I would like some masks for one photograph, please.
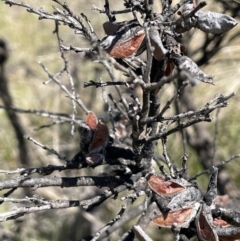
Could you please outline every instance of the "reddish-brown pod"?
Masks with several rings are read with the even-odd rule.
[[[104,28],[107,33],[111,33],[101,40],[100,46],[101,45],[106,50],[109,55],[115,58],[119,58],[120,59],[132,56],[132,55],[137,54],[137,55],[141,54],[144,49],[145,44],[143,44],[143,42],[145,38],[145,32],[141,25],[139,25],[137,21],[133,20],[128,22],[123,23],[105,24]],[[113,31],[118,30],[115,32]]]
[[[120,41],[113,46],[108,49],[107,50],[108,54],[111,56],[115,58],[120,58],[118,59],[129,57],[133,55],[138,49],[143,41],[143,40],[145,37],[145,33],[143,32],[139,32],[137,35],[130,39],[126,41],[122,42]]]
[[[213,226],[213,220],[210,207],[203,203],[197,215],[196,222],[195,220],[198,236],[199,240],[204,241],[217,241],[219,240],[215,229]]]
[[[213,224],[216,230],[217,234],[218,235],[220,240],[225,241],[230,241],[239,240],[240,238],[240,227],[236,226],[234,226],[230,224],[226,221],[220,218],[216,218],[213,220]]]
[[[97,126],[98,122],[98,120],[95,114],[91,111],[89,111],[86,119],[86,125],[88,126],[93,130],[95,130]]]
[[[190,207],[188,208],[182,209],[174,211],[170,211],[158,216],[154,218],[153,222],[160,226],[161,227],[167,227],[171,228],[174,223],[176,224],[180,224],[186,220],[190,214],[192,210],[192,208]]]
[[[100,120],[99,121],[97,125],[95,130],[94,131],[93,139],[89,147],[89,153],[97,153],[103,150],[106,146],[108,142],[109,135],[109,131],[107,125]]]
[[[215,227],[219,226],[223,227],[228,226],[230,225],[225,221],[220,218],[214,218],[213,220],[213,224]]]
[[[165,212],[160,215],[156,216],[153,220],[154,223],[161,227],[164,227],[171,228],[173,224],[180,228],[188,228],[190,224],[190,223],[195,217],[198,211],[200,205],[199,203],[195,203],[194,205],[184,208],[179,208],[181,209]]]
[[[166,181],[165,178],[158,175],[152,174],[151,174],[147,176],[147,180],[148,184],[153,191],[160,195],[167,195],[176,193],[181,191],[185,189],[186,188],[182,185],[172,181]]]

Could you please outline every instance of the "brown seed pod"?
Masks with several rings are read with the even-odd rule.
[[[182,191],[177,195],[173,197],[172,197],[171,201],[167,204],[166,208],[170,210],[178,209],[179,207],[184,208],[190,206],[194,203],[200,201],[201,197],[201,193],[200,190],[193,186],[191,186]]]
[[[238,227],[231,225],[227,222],[221,219],[214,219],[213,224],[216,230],[217,235],[218,235],[220,240],[223,241],[232,241],[240,239],[240,227]]]
[[[217,233],[213,226],[213,220],[210,207],[203,203],[197,215],[195,222],[196,227],[199,240],[204,241],[217,241],[219,240],[217,234]]]
[[[89,111],[86,120],[86,124],[82,123],[79,127],[78,129],[80,136],[80,148],[83,153],[89,154],[88,157],[87,162],[91,163],[94,159],[96,164],[97,160],[97,159],[101,161],[102,157],[95,155],[90,156],[90,154],[99,154],[106,146],[108,144],[109,132],[107,125],[100,120],[98,122],[98,120],[95,114],[91,111]]]
[[[89,147],[89,153],[93,154],[94,153],[98,153],[102,151],[107,145],[108,144],[109,132],[107,125],[100,120],[99,121],[94,132],[92,141]]]
[[[145,38],[145,32],[141,25],[140,26],[136,20],[133,20],[128,22],[122,26],[113,34],[109,35],[102,39],[100,45],[106,50],[109,55],[115,58],[120,58],[118,59],[129,57],[133,55],[134,54],[138,55],[142,53],[144,51],[145,47],[145,43],[143,43],[143,42]]]
[[[162,210],[176,210],[180,208],[178,207],[185,208],[191,206],[195,203],[199,201],[201,198],[201,194],[199,190],[190,183],[183,179],[174,179],[166,180],[161,176],[153,174],[149,174],[147,177],[147,181],[150,188],[157,194],[159,194],[155,197],[158,201],[159,205],[160,206]]]
[[[166,181],[164,177],[163,177],[159,175],[151,174],[147,176],[147,181],[150,188],[159,195],[167,195],[176,193],[180,192],[185,189],[185,186],[182,184],[169,180]]]
[[[188,228],[190,223],[195,217],[197,213],[200,206],[200,204],[199,203],[195,203],[195,204],[186,208],[183,208],[176,210],[165,212],[160,215],[156,216],[153,220],[154,223],[161,227],[166,227],[171,228],[173,224],[177,226],[179,228]]]
[[[78,129],[78,130],[80,137],[80,148],[83,153],[88,153],[88,149],[93,137],[94,130],[96,129],[98,122],[98,120],[95,114],[91,111],[89,111],[87,115],[86,122],[86,124],[82,123],[80,125]]]
[[[95,130],[98,123],[98,120],[95,114],[91,111],[89,111],[87,117],[86,121],[86,125],[88,126],[93,130]]]
[[[225,227],[230,225],[227,223],[227,222],[220,218],[214,218],[213,221],[213,226],[217,227],[218,226]]]

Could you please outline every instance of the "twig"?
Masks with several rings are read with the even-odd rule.
[[[89,186],[111,187],[115,187],[119,185],[125,184],[125,186],[132,185],[135,183],[133,182],[137,180],[143,175],[139,173],[139,174],[134,175],[131,177],[115,177],[109,176],[103,177],[91,176],[69,177],[42,177],[38,178],[20,177],[3,180],[0,181],[0,189],[6,189],[20,187],[30,187],[39,188],[53,186],[66,187]]]
[[[110,81],[102,82],[98,82],[91,80],[88,82],[84,82],[84,88],[86,88],[90,86],[95,86],[96,88],[108,86],[117,85],[125,85],[125,87],[127,83],[124,81],[114,81],[116,82]]]
[[[65,165],[59,166],[50,165],[42,167],[30,168],[19,168],[15,170],[9,171],[11,170],[0,170],[0,173],[3,173],[7,175],[20,174],[26,177],[32,174],[37,173],[41,175],[50,175],[52,172],[57,171],[62,171],[70,169],[79,169],[83,167],[87,167],[87,163],[86,162],[84,166],[84,163],[75,164],[75,163],[70,162]]]
[[[11,189],[7,191],[7,192],[3,194],[3,197],[6,198],[11,195],[11,194],[17,190],[17,188],[11,188]],[[0,203],[1,204],[5,201],[1,200]]]
[[[104,6],[105,10],[105,14],[107,15],[110,22],[114,22],[116,20],[115,16],[111,13],[110,9],[109,2],[108,0],[105,0],[105,5]]]
[[[57,151],[52,148],[49,148],[37,141],[31,137],[27,136],[24,136],[25,139],[30,141],[34,143],[36,145],[41,147],[41,148],[50,152],[58,157],[58,159],[62,160],[70,162],[69,161],[66,157],[62,157]]]
[[[106,88],[102,87],[102,97],[107,107],[108,115],[109,113],[111,123],[112,125],[114,135],[116,131],[115,122],[114,124],[114,119],[112,111],[112,108],[108,101],[108,100],[105,89]],[[100,79],[100,83],[103,83],[101,77]]]
[[[95,35],[92,34],[92,30],[91,28],[90,30],[91,32],[89,32],[85,25],[84,25],[80,16],[75,15],[69,7],[67,3],[63,2],[62,2],[59,0],[52,0],[55,2],[59,4],[65,11],[63,11],[53,6],[53,7],[55,10],[55,14],[57,13],[63,16],[67,19],[73,24],[68,26],[73,28],[74,24],[78,26],[79,24],[81,27],[80,31],[79,29],[78,32],[79,34],[83,34],[88,40],[92,42],[96,40]],[[86,16],[82,16],[86,19],[84,20],[87,20],[87,17]],[[77,33],[77,30],[74,26],[74,28]],[[88,25],[88,22],[87,23]]]
[[[170,10],[168,11],[170,12],[166,13],[165,17],[166,15],[166,19],[167,18],[172,15],[176,13],[180,8],[182,6],[190,1],[191,0],[182,0],[178,3]]]
[[[113,96],[111,96],[113,95],[109,93],[108,95],[109,99],[113,102],[114,106],[119,112],[120,113],[124,116],[124,119],[125,117],[128,121],[129,118],[125,111],[120,107],[119,102],[117,102]],[[125,107],[127,106],[125,105],[124,105]]]
[[[65,170],[71,170],[84,168],[88,167],[88,163],[86,162],[85,157],[84,155],[77,154],[77,157],[75,157],[69,162],[68,162],[64,165],[59,165],[57,166],[53,165],[49,165],[40,167],[26,168],[19,168],[15,170],[0,170],[0,174],[1,173],[8,175],[20,174],[26,177],[32,174],[37,173],[44,176],[49,175],[55,171],[57,171],[61,172]],[[100,165],[108,164],[109,165],[133,166],[135,166],[136,165],[134,161],[123,159],[113,159],[106,157]],[[116,148],[115,151],[117,151]]]
[[[147,43],[146,42],[147,48],[147,64],[143,79],[144,82],[146,83],[150,83],[150,76],[152,65],[153,54],[153,50],[151,45],[149,33],[148,27],[148,23],[145,23],[144,29],[145,31]]]
[[[215,116],[216,119],[215,124],[214,140],[213,143],[214,141],[214,148],[213,146],[214,150],[212,160],[211,166],[214,166],[215,156],[216,158],[217,146],[217,141],[218,133],[219,117],[220,109],[217,109]]]
[[[50,79],[51,79],[60,86],[63,91],[67,93],[67,95],[70,99],[75,101],[87,114],[89,111],[86,106],[85,106],[80,98],[75,96],[71,93],[70,92],[66,87],[65,85],[61,83],[61,81],[57,79],[54,75],[52,75],[44,65],[45,64],[39,63],[40,65],[43,69],[48,75]]]
[[[117,195],[123,191],[124,191],[129,187],[126,182],[125,184],[117,186],[117,187],[106,190],[103,194],[96,196],[88,200],[84,200],[82,206],[83,204],[83,208],[86,208],[84,209],[89,210],[105,201],[105,200],[113,195]],[[131,177],[131,181],[134,183],[138,181],[143,175],[142,173],[137,173],[139,174],[134,175]],[[108,185],[108,187],[110,183],[111,184],[110,182]],[[121,179],[120,177],[119,179]]]
[[[115,10],[110,11],[111,14],[114,15],[127,13],[132,12],[134,8],[125,8],[127,9],[119,10],[113,11]],[[98,12],[102,14],[106,14],[105,8],[104,10],[99,8],[94,5],[93,5],[91,9],[92,10],[98,11]]]
[[[226,107],[227,105],[226,99],[227,100],[235,95],[235,93],[233,93],[228,96],[218,95],[216,96],[210,101],[197,111],[191,111],[180,113],[180,114],[169,117],[162,117],[161,113],[157,116],[145,118],[141,120],[141,124],[142,124],[159,121],[166,121],[171,120],[176,121],[183,118],[189,117],[193,118],[206,117],[213,111],[216,109]],[[209,106],[215,102],[217,102],[216,105],[212,106]],[[164,111],[167,109],[168,105],[165,106]],[[172,100],[166,104],[170,104]]]
[[[33,213],[41,211],[56,209],[60,209],[73,207],[77,207],[81,205],[81,202],[77,200],[70,200],[72,201],[66,200],[59,200],[55,201],[43,201],[47,203],[42,205],[30,207],[20,207],[16,208],[12,211],[3,213],[0,214],[0,222],[3,222],[9,220],[14,220],[18,218],[27,214]],[[5,198],[0,198],[0,200],[4,201],[8,200]],[[12,198],[12,202],[18,202],[18,200],[13,201],[13,199]],[[38,202],[41,202],[39,199]]]
[[[43,110],[38,110],[30,109],[28,110],[17,107],[11,107],[0,105],[0,108],[4,109],[8,109],[19,113],[30,114],[32,114],[42,116],[47,118],[56,119],[60,121],[63,121],[70,122],[72,119],[71,115],[63,113],[51,112]],[[78,124],[81,122],[79,121],[83,119],[82,118],[76,117],[75,119],[75,123]]]
[[[126,223],[135,218],[139,215],[143,213],[145,209],[144,205],[140,205],[134,208],[128,210],[128,212],[124,214],[122,218],[116,222],[113,226],[108,229],[107,232],[103,233],[101,237],[103,238],[109,236],[109,234],[114,233],[114,231],[120,228],[121,227]]]
[[[169,100],[167,101],[165,105],[162,109],[158,116],[159,119],[161,119],[161,118],[166,111],[170,108],[170,106],[174,100],[178,100],[177,99],[183,91],[183,89],[187,86],[189,82],[188,81],[184,81],[186,82],[183,82],[179,89],[178,89],[176,94]]]
[[[54,125],[67,123],[67,121],[63,120],[61,121],[53,121],[52,123],[48,124],[42,125],[36,128],[34,128],[35,131],[39,131],[40,129],[47,128],[54,126]]]
[[[64,52],[62,48],[61,49],[61,44],[62,40],[60,39],[59,30],[59,24],[56,20],[55,25],[55,32],[57,37],[59,48],[61,55],[61,57],[64,63],[64,67],[63,72],[64,70],[67,74],[70,84],[72,92],[73,97],[74,96],[76,95],[74,83],[71,75],[69,70],[68,63],[64,54]],[[72,105],[73,109],[72,113],[71,128],[71,132],[70,132],[73,137],[74,134],[75,127],[74,123],[75,119],[77,113],[76,104],[74,100],[71,100]]]
[[[126,202],[122,205],[121,211],[120,209],[119,213],[115,216],[117,217],[115,217],[102,228],[98,231],[96,233],[92,239],[91,240],[91,241],[95,241],[99,239],[101,235],[102,234],[107,231],[110,227],[120,219],[121,219],[127,208],[129,204],[129,201],[128,201]]]
[[[207,121],[205,122],[209,122],[212,120],[209,117],[201,116],[193,120],[191,120],[187,122],[183,122],[181,123],[177,126],[173,128],[168,131],[166,131],[159,133],[154,136],[145,137],[145,141],[150,142],[161,139],[161,138],[166,137],[171,134],[180,131],[182,129],[186,128],[200,122]]]
[[[12,170],[1,170],[0,168],[0,173],[3,173],[7,175],[12,174],[16,174],[20,173],[25,170],[27,169],[24,168],[19,168],[15,170],[10,171]]]
[[[181,159],[182,159],[182,168],[181,173],[183,177],[185,177],[187,173],[187,165],[188,155],[189,154],[185,153],[184,154]]]
[[[170,159],[169,158],[167,153],[166,146],[167,138],[162,138],[163,154],[165,160],[168,167],[170,171],[170,174],[172,178],[176,178],[176,176],[175,171]]]
[[[184,129],[181,130],[182,140],[182,144],[184,153],[187,153],[188,144],[187,141],[186,130]],[[175,105],[176,113],[178,114],[183,112],[183,108],[182,110],[179,99],[176,99],[175,101]],[[180,119],[178,119],[177,121],[178,125],[180,123]],[[177,88],[177,83],[176,86]],[[179,98],[179,95],[178,96]]]
[[[147,91],[151,91],[153,90],[162,88],[166,83],[169,83],[173,81],[178,75],[179,74],[175,73],[169,76],[163,76],[159,81],[152,83],[145,83],[145,82],[140,80],[140,79],[135,80],[135,83],[139,83],[142,87],[143,89]]]
[[[63,17],[60,17],[59,15],[46,12],[46,11],[41,8],[40,9],[36,9],[22,2],[21,3],[11,0],[3,0],[5,3],[11,6],[19,6],[25,8],[29,12],[38,15],[40,20],[42,19],[46,19],[63,22],[65,24],[71,27],[74,27],[75,30],[80,30],[78,31],[83,32],[84,29],[83,29],[82,25],[77,22],[76,19],[68,17],[68,19],[61,10],[57,9],[55,10],[58,10],[58,13],[62,13]],[[87,35],[87,33],[85,30],[85,34]],[[58,3],[60,2],[56,1],[54,2],[58,2]]]
[[[73,51],[77,53],[82,52],[88,53],[92,53],[93,52],[93,48],[87,48],[73,47],[71,44],[69,47],[61,44],[61,49],[65,51]]]
[[[139,225],[137,225],[133,227],[133,230],[138,240],[139,241],[153,241],[143,230]]]
[[[222,161],[221,164],[216,165],[215,167],[220,168],[224,165],[229,163],[234,160],[238,158],[240,158],[240,154],[237,154],[230,157],[230,158],[225,161]],[[204,174],[210,173],[210,169],[206,169],[208,170],[205,170],[196,174],[196,175],[188,179],[189,181],[194,180],[200,176]]]

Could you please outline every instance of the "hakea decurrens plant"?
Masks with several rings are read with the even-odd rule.
[[[149,19],[142,26],[137,18],[131,21],[117,22],[105,22],[103,25],[104,30],[107,35],[99,43],[109,55],[114,58],[122,64],[123,62],[131,68],[131,61],[134,61],[134,57],[140,56],[144,51],[150,51],[153,57],[158,61],[164,61],[164,66],[163,71],[165,76],[170,76],[176,71],[187,73],[192,85],[198,81],[213,84],[213,76],[205,74],[197,65],[193,60],[185,55],[185,51],[187,47],[182,45],[178,40],[184,32],[188,31],[192,28],[197,28],[207,33],[216,34],[222,34],[234,27],[237,23],[234,19],[224,14],[207,11],[201,9],[207,3],[203,2],[196,6],[193,2],[189,1],[183,7],[180,17],[175,21],[174,14],[165,16],[156,15],[154,19]],[[233,219],[240,214],[233,212],[231,217],[225,218],[225,215],[228,211],[221,206],[221,210],[214,200],[217,198],[217,179],[218,169],[214,167],[211,171],[211,177],[208,189],[203,197],[197,185],[187,181],[175,174],[170,176],[157,174],[146,174],[146,180],[149,187],[152,191],[152,195],[160,211],[160,212],[151,219],[156,224],[161,227],[175,229],[177,234],[176,240],[187,240],[196,234],[199,240],[204,241],[234,240],[240,236],[239,221],[234,223]],[[108,131],[105,131],[104,138],[100,145],[100,152],[92,152],[91,148],[98,132],[95,124],[92,129],[89,120],[93,113],[89,111],[86,124],[94,133],[92,139],[87,144],[86,160],[90,166],[97,164],[92,155],[102,155],[99,159],[103,159],[104,152],[102,150],[106,147],[108,139],[105,135]],[[133,230],[136,236],[140,240],[151,240],[139,226],[135,226]],[[90,138],[82,138],[80,146],[86,146],[86,141]],[[156,89],[154,94],[158,94],[158,89]],[[137,68],[132,68],[134,72]],[[80,134],[84,132],[80,129]],[[129,58],[130,61],[124,61]],[[144,69],[145,65],[140,67]]]
[[[1,203],[6,200],[18,203],[26,202],[36,206],[17,209],[0,216],[0,221],[18,218],[28,213],[50,209],[67,208],[80,206],[88,211],[99,206],[110,197],[118,198],[118,194],[123,194],[121,207],[119,213],[103,227],[85,239],[95,241],[107,237],[117,229],[121,228],[126,221],[139,217],[138,225],[132,227],[121,237],[121,241],[133,241],[135,237],[140,241],[152,241],[144,231],[150,222],[160,227],[172,229],[175,241],[187,241],[196,236],[200,241],[236,240],[240,238],[240,214],[219,204],[220,198],[217,194],[217,184],[218,168],[214,167],[215,149],[207,153],[212,162],[208,170],[211,175],[207,191],[203,195],[195,181],[190,181],[187,177],[187,153],[184,153],[182,167],[178,168],[169,158],[167,152],[167,139],[169,135],[181,132],[184,145],[184,152],[188,152],[186,146],[189,133],[185,129],[201,122],[211,122],[210,114],[215,110],[227,106],[227,102],[235,93],[225,96],[220,93],[198,110],[182,110],[180,97],[184,97],[186,85],[202,82],[213,84],[213,76],[205,74],[192,59],[187,56],[188,43],[181,43],[182,34],[194,28],[209,34],[224,34],[238,23],[227,15],[204,10],[205,2],[201,2],[197,5],[191,0],[182,0],[173,7],[171,0],[162,0],[162,13],[154,13],[153,0],[124,0],[125,10],[111,11],[109,1],[105,0],[104,9],[96,8],[101,14],[106,14],[109,20],[102,25],[106,35],[100,41],[85,13],[76,16],[68,5],[58,0],[52,0],[62,8],[54,7],[54,13],[50,14],[42,9],[35,9],[24,3],[15,2],[15,0],[4,0],[6,4],[24,7],[30,12],[38,15],[42,19],[50,19],[55,21],[55,31],[65,68],[53,75],[42,63],[41,66],[51,80],[61,88],[72,101],[73,109],[72,115],[66,115],[47,113],[43,114],[71,122],[73,134],[74,132],[74,123],[78,124],[78,132],[80,136],[80,151],[69,161],[57,152],[35,141],[34,143],[49,151],[66,162],[63,166],[49,166],[16,171],[12,173],[22,173],[19,177],[0,182],[1,190],[10,189],[1,199]],[[103,88],[103,99],[107,108],[104,120],[97,117],[95,113],[87,108],[75,90],[73,80],[64,52],[70,50],[87,53],[104,66],[109,75],[110,80],[97,82],[92,80],[84,83],[84,87],[94,86]],[[65,187],[92,186],[105,188],[82,195],[84,200],[47,200],[36,197],[16,200],[8,198],[18,187],[47,187],[51,185]],[[61,22],[85,37],[89,44],[89,48],[65,47],[62,43],[59,32]],[[54,171],[62,171],[73,169],[93,168],[104,164],[101,172],[92,176],[31,178],[31,174],[49,175]],[[158,95],[160,88],[174,81],[175,92],[168,101]],[[132,13],[132,20],[116,22],[116,14]],[[145,200],[132,212],[127,213],[132,208],[132,204],[140,195],[145,195]],[[161,140],[163,156],[155,155],[156,142]],[[86,113],[86,118],[76,117],[76,104]],[[64,72],[69,78],[71,89],[70,91],[61,79]],[[104,89],[113,85],[117,90],[113,94],[111,89],[107,95]],[[116,69],[129,78],[121,80],[115,71]],[[166,112],[175,103],[176,113]],[[210,143],[204,139],[200,152]],[[153,160],[157,164],[161,173],[156,172]],[[112,127],[108,124],[106,120],[111,120]],[[164,240],[160,236],[158,240]],[[126,219],[122,218],[126,214]]]

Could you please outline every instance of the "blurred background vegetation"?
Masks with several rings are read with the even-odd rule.
[[[71,102],[55,83],[42,84],[49,79],[37,62],[43,62],[52,73],[57,73],[63,66],[58,47],[57,39],[53,32],[55,25],[53,21],[47,20],[39,21],[36,15],[28,13],[25,9],[18,7],[10,7],[0,2],[0,37],[7,41],[9,50],[9,59],[6,66],[6,74],[11,94],[14,101],[14,106],[26,109],[33,109],[72,114]],[[205,73],[214,76],[214,85],[200,84],[193,89],[195,105],[199,108],[219,93],[226,94],[237,92],[236,96],[229,101],[229,107],[220,110],[219,117],[217,143],[217,152],[221,161],[228,159],[231,155],[239,153],[240,141],[239,135],[240,131],[240,99],[239,94],[240,82],[239,78],[240,72],[240,37],[235,38],[226,45],[225,42],[240,30],[240,24],[228,33],[219,50],[207,63],[201,66]],[[101,209],[97,209],[88,214],[80,208],[74,208],[67,210],[50,211],[28,215],[15,221],[11,221],[1,224],[0,240],[27,240],[32,241],[37,240],[41,241],[46,240],[56,241],[67,240],[78,240],[91,231],[95,231],[116,215],[116,202],[110,199]],[[62,155],[70,159],[79,151],[78,134],[71,136],[70,132],[71,126],[67,124],[57,124],[47,128],[38,128],[44,125],[51,124],[53,120],[30,114],[19,114],[26,135],[31,136],[43,144],[56,150]],[[93,88],[83,89],[83,82],[101,78],[105,81],[109,80],[107,73],[100,65],[84,57],[83,53],[66,52],[78,94],[85,101],[86,105],[98,115],[103,114],[102,90]],[[4,110],[0,109],[1,132],[0,137],[0,169],[11,170],[21,167],[18,154],[16,137]],[[104,0],[79,1],[66,1],[75,14],[83,12],[87,15],[100,39],[105,35],[101,25],[107,20],[106,16],[91,10],[92,5],[103,8]],[[71,190],[58,188],[46,188],[38,189],[32,192],[48,199],[83,199],[95,192],[94,188],[88,187],[84,188],[71,188]],[[30,155],[31,167],[37,167],[52,164],[58,165],[63,163],[54,156],[31,143],[27,143]],[[192,30],[187,42],[184,43],[189,55],[197,61],[206,49],[199,49],[205,37],[201,30]],[[64,45],[68,46],[85,47],[89,46],[82,36],[75,34],[73,30],[66,26],[60,25],[60,33]],[[181,136],[177,134],[169,137],[168,151],[172,159],[179,163],[183,154]],[[190,148],[189,153],[189,175],[195,174],[203,168],[197,161],[196,154]],[[237,160],[227,165],[232,178],[240,188],[239,174],[240,162]],[[41,7],[48,11],[53,12],[52,5],[57,6],[53,1],[45,0],[41,1],[27,0],[28,4],[37,8]],[[174,89],[174,85],[167,85],[161,90],[160,95],[163,102],[170,98]],[[98,173],[100,169],[72,171],[62,173],[54,173],[54,175],[81,175],[85,173]],[[221,12],[225,9],[219,1],[210,1],[206,8]],[[110,0],[111,9],[123,9],[123,1],[116,0]],[[205,124],[214,137],[216,116],[212,114],[213,122]],[[3,203],[0,207],[1,212],[11,209],[13,205]],[[206,187],[208,177],[204,176],[200,178],[203,188]],[[117,21],[129,19],[129,15],[117,15]],[[24,193],[19,190],[12,195],[16,197],[24,197]],[[160,12],[160,1],[155,1],[155,10]],[[84,118],[85,114],[78,108],[78,115]],[[113,240],[117,240],[119,236],[117,232],[113,236]],[[5,178],[5,174],[1,174],[1,179]],[[119,74],[119,79],[126,78]],[[94,226],[89,225],[94,219]],[[161,146],[157,151],[161,154]],[[70,86],[66,78],[66,85]],[[152,231],[150,236],[154,236]],[[110,87],[107,91],[111,91]]]

